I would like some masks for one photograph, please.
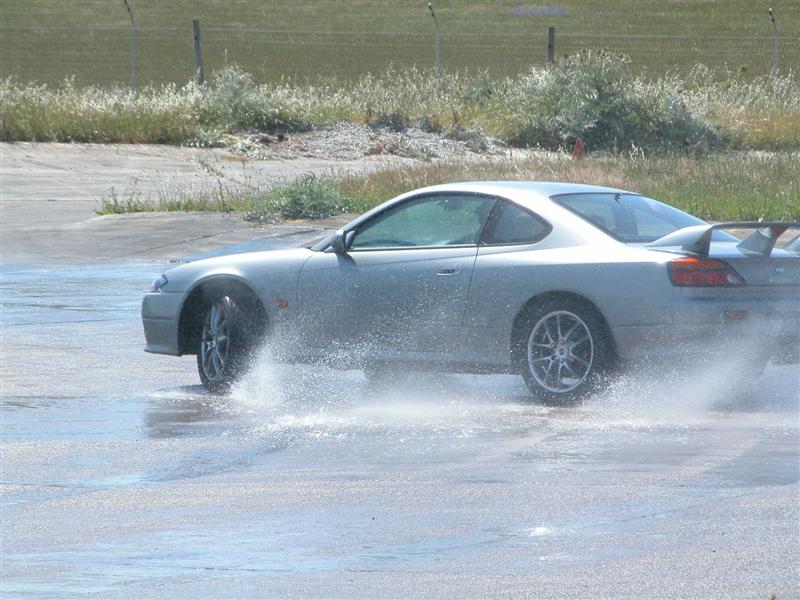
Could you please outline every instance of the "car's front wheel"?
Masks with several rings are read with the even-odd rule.
[[[242,373],[251,348],[244,330],[241,311],[235,300],[226,294],[213,300],[204,313],[202,328],[197,355],[197,365],[201,381],[207,389],[216,392],[226,392]]]
[[[519,341],[520,366],[523,377],[528,386],[537,397],[550,404],[564,404],[580,399],[595,389],[602,375],[606,373],[612,362],[611,345],[602,322],[594,312],[578,302],[566,299],[547,301],[536,307],[528,314],[523,327],[524,336]]]

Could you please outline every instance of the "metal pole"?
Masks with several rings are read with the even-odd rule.
[[[123,0],[125,6],[130,17],[131,25],[131,39],[130,58],[131,80],[130,86],[132,93],[136,88],[137,53],[137,30],[135,20],[130,6],[128,0]]]
[[[555,27],[551,25],[548,29],[547,55],[547,63],[554,63],[555,37]]]
[[[772,8],[769,8],[769,15],[773,29],[773,58],[772,77],[777,79],[779,72],[779,34],[778,29]]]
[[[440,27],[432,3],[428,2],[428,7],[435,24],[435,70],[436,78],[439,79],[441,74],[440,51]]]
[[[198,86],[202,86],[204,82],[204,73],[201,53],[200,32],[200,24],[199,19],[193,19],[194,52],[196,65],[196,83]]]

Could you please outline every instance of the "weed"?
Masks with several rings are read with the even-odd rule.
[[[300,219],[320,219],[346,212],[353,199],[335,185],[331,179],[308,173],[291,183],[275,187],[252,202],[252,207],[245,216],[246,220],[255,221],[273,221],[279,218],[287,220]]]

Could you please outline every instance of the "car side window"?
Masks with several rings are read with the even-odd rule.
[[[380,213],[358,228],[350,244],[350,250],[385,248],[424,247],[441,247],[461,245],[476,245],[496,199],[487,197],[463,194],[437,194],[413,198]]]
[[[537,242],[549,232],[550,228],[547,223],[523,208],[513,203],[505,201],[500,201],[495,209],[498,213],[493,220],[494,224],[490,226],[483,240],[487,244],[524,244]]]

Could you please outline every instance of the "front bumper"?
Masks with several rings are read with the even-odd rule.
[[[154,292],[145,295],[142,304],[141,312],[146,344],[144,348],[146,352],[179,356],[179,331],[180,313],[184,298],[184,293]]]

